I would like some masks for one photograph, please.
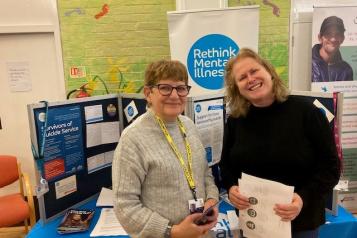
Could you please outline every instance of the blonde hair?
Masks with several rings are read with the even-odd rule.
[[[250,108],[251,104],[246,98],[242,96],[238,89],[233,71],[233,68],[235,64],[246,58],[251,58],[266,69],[269,74],[271,75],[273,83],[273,92],[275,101],[280,102],[284,102],[287,98],[289,94],[288,90],[281,79],[276,72],[275,68],[266,60],[259,56],[257,53],[250,49],[246,48],[241,48],[238,55],[228,61],[225,70],[225,78],[226,98],[226,102],[230,109],[230,115],[234,117],[246,116]]]

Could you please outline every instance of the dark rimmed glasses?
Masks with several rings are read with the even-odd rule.
[[[158,88],[159,93],[163,96],[170,96],[173,90],[174,89],[175,89],[179,97],[184,97],[188,95],[191,88],[191,86],[187,85],[171,86],[173,85],[165,84],[158,84],[156,85],[151,86],[151,88],[155,87]]]

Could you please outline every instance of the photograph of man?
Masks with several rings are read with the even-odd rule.
[[[345,30],[344,24],[342,19],[336,16],[329,16],[323,20],[318,37],[319,44],[315,44],[312,49],[312,82],[321,82],[344,81],[353,81],[353,72],[352,68],[348,63],[344,61],[342,57],[339,49],[345,38],[344,34]]]

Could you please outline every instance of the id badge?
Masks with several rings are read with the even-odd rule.
[[[202,198],[198,198],[200,199],[197,199],[197,201],[193,199],[188,201],[188,207],[190,214],[197,213],[202,213],[204,209],[204,200]]]

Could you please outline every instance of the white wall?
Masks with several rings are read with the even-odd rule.
[[[27,104],[35,103],[41,100],[56,101],[65,99],[65,87],[60,43],[59,28],[56,4],[56,0],[0,0],[0,93],[1,97],[0,106],[0,115],[2,126],[0,130],[0,154],[9,154],[17,156],[21,163],[23,170],[29,174],[33,185],[35,185],[35,172],[34,161],[32,156],[28,118],[27,113]],[[29,66],[29,77],[32,87],[31,91],[21,92],[15,92],[10,89],[7,64],[10,62],[27,62]],[[0,193],[15,191],[16,186],[10,186]]]

